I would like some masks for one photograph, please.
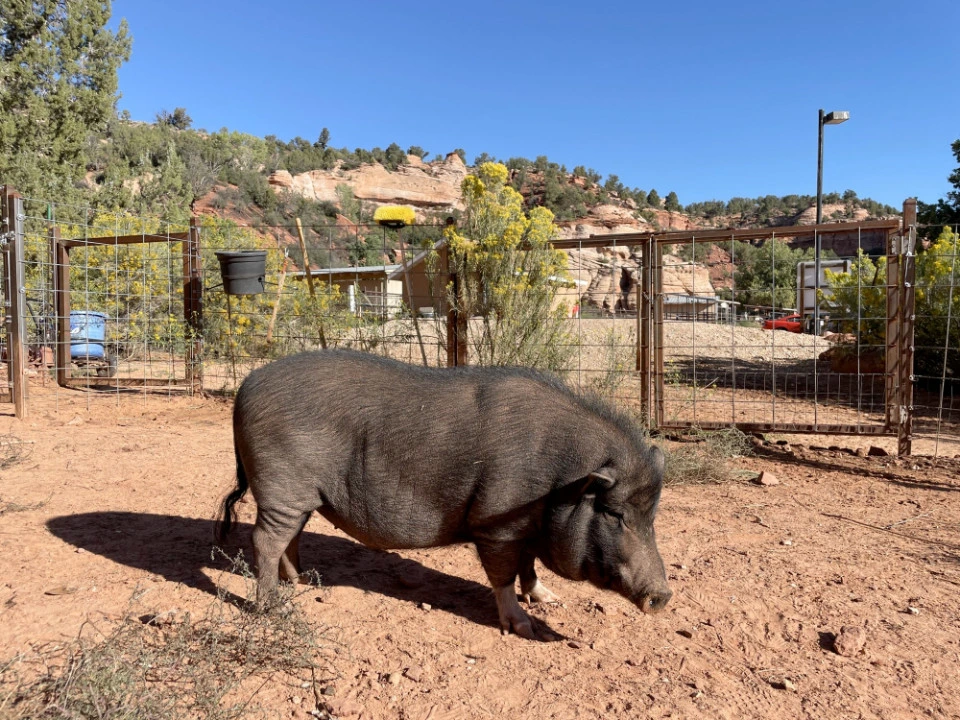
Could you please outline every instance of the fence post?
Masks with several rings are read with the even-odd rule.
[[[900,296],[900,356],[898,446],[898,455],[903,456],[910,455],[912,451],[913,402],[914,380],[913,376],[914,358],[915,296],[916,264],[915,250],[916,246],[917,199],[911,198],[905,201],[903,207],[903,230],[901,246],[901,262],[903,279]]]
[[[24,333],[26,312],[24,273],[23,261],[24,257],[23,202],[21,197],[11,186],[3,186],[0,211],[0,232],[4,270],[4,291],[6,334],[9,380],[12,400],[15,406],[15,416],[22,420],[26,415],[26,387]]]
[[[3,402],[13,403],[13,369],[11,361],[10,333],[12,302],[12,288],[10,268],[11,264],[10,258],[9,243],[11,224],[8,214],[7,191],[7,186],[0,186],[0,254],[3,276],[2,284],[3,296],[3,325],[4,329],[2,350],[3,354],[3,359],[6,363],[7,377],[3,392]]]
[[[298,240],[303,260],[304,271],[307,281],[310,296],[312,299],[315,295],[314,283],[304,234],[301,220],[298,216],[296,219],[296,225],[298,233]],[[325,347],[325,342],[323,346]]]
[[[451,269],[450,250],[445,241],[440,250],[446,275],[452,291],[446,299],[447,307],[447,363],[448,367],[462,366],[467,364],[467,331],[466,322],[459,310],[457,303],[459,296],[459,275]],[[446,292],[446,287],[441,287],[440,292]],[[452,296],[453,302],[449,301]]]
[[[901,325],[900,302],[901,276],[900,255],[903,242],[904,227],[898,232],[889,233],[887,237],[886,312],[885,349],[885,384],[884,397],[885,413],[884,430],[892,433],[895,424],[899,424],[901,372],[900,368],[901,340]]]
[[[664,332],[663,279],[663,255],[662,246],[656,238],[651,242],[652,268],[652,321],[653,325],[652,332],[653,350],[654,358],[655,412],[654,427],[660,427],[664,424],[665,412]]]
[[[640,373],[641,387],[641,406],[647,428],[650,429],[653,419],[653,414],[651,398],[651,367],[650,334],[652,302],[651,283],[652,240],[648,239],[641,247],[641,276],[637,288],[637,297],[638,329],[637,340],[638,344],[637,353],[637,369]]]
[[[70,352],[70,274],[69,270],[70,264],[69,249],[61,243],[59,228],[54,227],[51,236],[51,240],[54,262],[53,288],[54,292],[54,308],[57,325],[57,337],[55,357],[57,384],[62,387],[66,387],[69,382],[71,369]]]
[[[186,378],[190,395],[202,393],[203,324],[202,319],[202,266],[199,241],[200,233],[196,217],[191,217],[188,236],[182,244],[183,253],[184,313],[189,335],[186,345]]]

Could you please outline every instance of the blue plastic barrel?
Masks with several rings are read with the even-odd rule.
[[[104,347],[107,315],[99,312],[85,311],[70,311],[71,358],[103,359],[106,355]]]

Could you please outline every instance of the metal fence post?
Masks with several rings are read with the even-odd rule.
[[[912,450],[913,405],[914,383],[913,373],[914,363],[915,292],[916,270],[916,241],[917,203],[916,199],[909,199],[904,202],[903,211],[903,230],[901,248],[902,280],[900,298],[900,371],[899,386],[900,390],[898,422],[898,455],[903,456],[910,455]]]
[[[202,393],[202,365],[203,343],[202,308],[202,266],[199,239],[200,233],[196,217],[191,217],[188,236],[182,243],[183,253],[184,311],[188,334],[186,345],[186,379],[190,394]]]
[[[657,428],[662,427],[665,421],[665,384],[664,361],[664,316],[663,293],[663,253],[662,244],[654,238],[651,242],[652,270],[651,292],[653,329],[651,335],[653,350],[655,397],[655,414],[653,426]]]
[[[651,338],[652,300],[652,277],[651,268],[653,252],[653,242],[651,238],[641,245],[641,274],[637,289],[637,310],[639,327],[637,337],[637,369],[640,373],[641,387],[641,408],[647,428],[651,428],[654,416],[652,399],[651,356],[650,342]]]
[[[57,327],[57,339],[55,353],[55,359],[57,382],[60,387],[67,387],[71,372],[70,349],[70,264],[69,249],[61,241],[59,228],[53,227],[50,241],[52,246],[54,262],[53,287],[54,293],[54,305]]]
[[[905,230],[902,226],[900,231],[890,233],[887,238],[886,301],[885,364],[884,398],[885,414],[884,428],[888,432],[892,432],[899,423],[900,397],[900,378],[901,328],[900,297],[901,277],[900,256]]]
[[[0,233],[4,268],[4,290],[6,334],[10,390],[17,418],[22,419],[27,415],[24,334],[26,312],[24,272],[23,262],[24,256],[23,202],[21,197],[11,186],[3,186]]]

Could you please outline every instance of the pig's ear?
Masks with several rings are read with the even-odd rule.
[[[617,481],[609,474],[608,468],[601,468],[601,469],[588,475],[588,481],[584,489],[585,493],[591,490],[607,491],[613,488]]]
[[[650,461],[654,477],[660,478],[662,479],[665,472],[665,467],[666,463],[664,454],[660,447],[652,444],[650,454]]]

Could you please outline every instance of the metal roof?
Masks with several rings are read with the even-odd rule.
[[[331,268],[313,269],[309,272],[313,277],[321,276],[342,275],[347,276],[356,274],[357,275],[383,274],[388,275],[395,272],[401,268],[401,264],[390,265]],[[291,277],[306,277],[306,271],[295,271],[287,274]]]

